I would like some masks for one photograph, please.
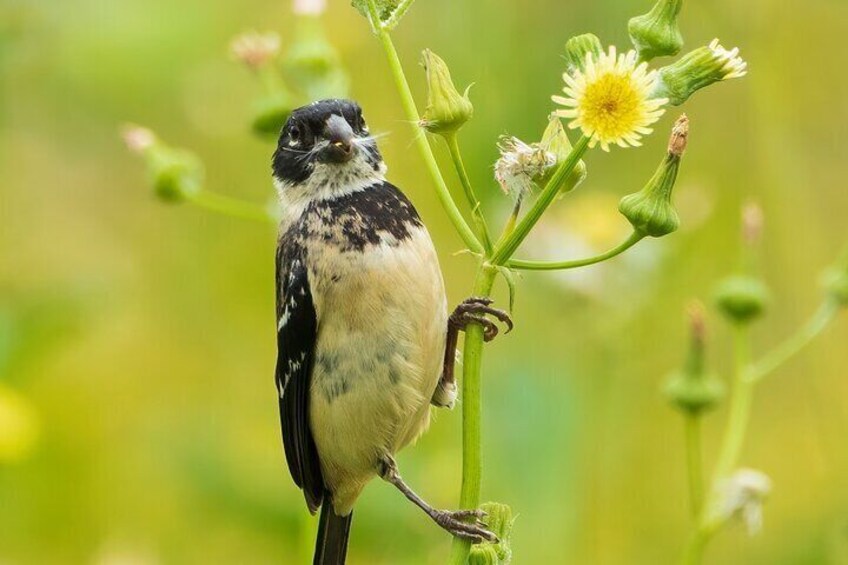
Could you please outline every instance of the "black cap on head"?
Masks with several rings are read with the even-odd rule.
[[[295,109],[282,129],[272,164],[274,176],[279,180],[291,183],[299,183],[307,180],[317,163],[336,164],[347,163],[361,153],[376,170],[381,160],[379,153],[363,119],[361,107],[355,101],[340,99],[329,99],[320,101]]]

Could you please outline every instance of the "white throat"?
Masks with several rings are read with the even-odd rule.
[[[377,183],[384,182],[387,168],[382,161],[377,171],[363,157],[358,157],[345,164],[316,163],[308,179],[297,185],[274,178],[274,184],[277,190],[282,210],[282,223],[285,225],[299,218],[308,205],[313,202],[333,199],[364,190]]]

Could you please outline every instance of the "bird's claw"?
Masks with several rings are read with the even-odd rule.
[[[498,537],[493,533],[487,529],[487,525],[480,520],[488,515],[481,510],[460,510],[458,511],[436,511],[433,517],[438,525],[456,537],[467,540],[474,544],[486,542],[493,543],[498,543]],[[474,522],[469,522],[472,518]]]
[[[493,299],[486,297],[471,297],[459,304],[449,318],[449,323],[464,331],[469,324],[474,323],[482,325],[484,333],[484,340],[488,342],[494,339],[499,333],[499,327],[485,315],[490,315],[506,325],[507,329],[505,333],[509,333],[513,329],[514,325],[508,313],[502,310],[492,307]]]

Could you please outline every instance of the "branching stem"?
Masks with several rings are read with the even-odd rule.
[[[511,259],[507,262],[507,266],[517,269],[543,271],[562,270],[574,269],[599,263],[610,259],[626,251],[635,245],[645,237],[641,232],[634,231],[627,239],[617,246],[602,254],[584,259],[563,261],[538,261],[515,259]]]
[[[209,211],[241,219],[255,221],[265,223],[276,223],[276,219],[269,209],[256,204],[205,190],[186,196],[187,201]]]

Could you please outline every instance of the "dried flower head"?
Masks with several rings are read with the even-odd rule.
[[[575,69],[563,75],[566,85],[564,89],[565,96],[554,96],[553,101],[567,108],[556,111],[558,116],[571,119],[569,127],[573,129],[580,128],[586,136],[591,138],[591,147],[599,143],[604,151],[608,151],[612,143],[621,147],[639,146],[641,137],[652,132],[650,126],[662,116],[667,99],[652,97],[656,88],[658,76],[656,71],[649,71],[646,63],[637,64],[637,53],[632,51],[619,55],[612,45],[608,51],[597,56],[590,52],[586,54],[585,70]]]
[[[503,136],[498,145],[501,156],[495,164],[495,178],[504,192],[516,200],[522,198],[534,188],[536,179],[541,177],[548,169],[556,164],[557,158],[554,153],[547,151],[538,144],[528,144],[515,137]]]
[[[326,9],[326,0],[294,0],[293,7],[293,11],[295,15],[318,16],[324,13]]]
[[[772,489],[772,483],[769,477],[760,471],[749,469],[739,469],[718,485],[718,495],[716,511],[719,518],[725,520],[735,517],[740,518],[746,526],[750,535],[755,535],[761,531],[763,522],[762,509],[764,503]]]
[[[744,242],[749,245],[755,245],[761,238],[765,221],[763,211],[759,204],[754,201],[749,201],[744,206],[742,212],[742,233]]]
[[[155,135],[150,129],[133,124],[125,124],[121,129],[121,136],[128,149],[134,153],[141,154],[155,143],[156,139]]]
[[[275,57],[279,54],[281,42],[279,36],[274,32],[263,34],[253,31],[242,34],[236,38],[231,42],[230,51],[233,58],[243,63],[250,68],[256,70]]]

